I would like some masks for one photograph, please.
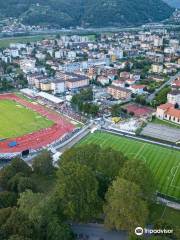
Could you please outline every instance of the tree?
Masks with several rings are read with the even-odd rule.
[[[7,240],[31,240],[31,238],[27,238],[19,235],[13,235]]]
[[[29,177],[25,177],[23,173],[19,172],[21,173],[18,173],[14,176],[8,181],[8,188],[11,192],[12,191],[16,193],[20,193],[23,192],[28,189],[31,189],[32,191],[36,191],[36,185],[34,181]]]
[[[97,115],[99,111],[99,106],[95,104],[90,104],[90,111],[89,112],[93,117],[97,116]]]
[[[117,104],[114,104],[111,108],[111,113],[112,117],[119,117],[122,111],[121,109],[121,105]]]
[[[98,192],[100,197],[104,199],[105,192],[107,191],[109,185],[115,178],[118,174],[123,165],[126,160],[126,158],[122,153],[111,148],[108,148],[104,149],[94,144],[87,144],[89,145],[75,147],[64,152],[64,153],[61,157],[61,162],[60,167],[64,165],[64,163],[69,162],[77,162],[81,164],[84,164],[91,168],[93,172],[95,172],[97,180],[98,180],[99,184],[99,188]]]
[[[8,189],[8,183],[10,179],[18,173],[23,173],[23,176],[30,176],[32,172],[32,169],[22,160],[18,158],[12,160],[11,164],[6,166],[0,170],[0,185],[4,190]]]
[[[112,229],[121,230],[127,230],[130,232],[134,232],[134,229],[138,226],[144,227],[148,216],[148,209],[146,201],[142,200],[141,197],[141,190],[138,185],[118,177],[113,183],[112,185],[109,189],[106,195],[106,203],[104,207],[105,219],[105,224],[108,228]]]
[[[35,182],[29,177],[21,177],[19,180],[18,186],[17,191],[18,189],[18,193],[24,192],[25,190],[29,189],[33,191],[34,192],[38,191],[37,190],[37,188]]]
[[[54,171],[53,162],[50,152],[46,151],[43,151],[43,152],[33,159],[32,167],[35,173],[39,175],[45,175],[43,176],[50,175],[54,172],[52,171]]]
[[[166,234],[162,233],[164,234],[158,234],[155,236],[160,237],[163,239],[179,239],[180,236],[179,227],[177,227],[174,225],[170,224],[164,220],[163,219],[159,219],[155,221],[154,228],[157,229],[166,229],[173,230],[173,233],[169,234],[168,233]]]
[[[23,214],[27,216],[33,223],[35,227],[36,233],[36,237],[34,238],[39,240],[43,239],[54,240],[58,239],[65,240],[71,240],[72,238],[72,232],[68,225],[64,223],[63,224],[64,216],[61,215],[62,208],[59,212],[60,205],[59,207],[60,203],[56,201],[53,197],[54,196],[46,196],[45,194],[39,193],[33,193],[33,192],[29,190],[19,195],[21,196],[20,197],[18,201],[19,211]]]
[[[34,228],[32,222],[30,222],[28,218],[19,211],[16,208],[11,214],[7,220],[1,227],[2,232],[4,232],[4,235],[7,237],[4,239],[8,239],[8,238],[13,235],[17,235],[21,236],[25,238],[32,238],[34,235]]]
[[[16,210],[13,208],[7,207],[9,208],[4,208],[0,209],[0,231],[2,226],[4,224],[10,216],[12,212],[12,211]]]
[[[93,169],[95,169],[96,165],[96,161],[97,162],[99,157],[99,153],[101,149],[98,145],[93,144],[89,144],[85,146],[82,146],[74,147],[65,151],[61,157],[61,161],[60,164],[64,164],[67,162],[77,162],[81,164],[84,164],[92,168]]]
[[[17,198],[16,194],[11,192],[5,191],[4,192],[0,192],[0,208],[4,208],[11,207],[17,204],[16,203]]]
[[[67,224],[62,223],[58,218],[54,216],[51,220],[51,221],[48,222],[46,230],[47,234],[47,236],[46,234],[48,240],[70,240],[74,239],[73,236],[72,232]]]
[[[139,103],[143,105],[146,105],[146,96],[142,95],[137,95],[135,99],[135,102]]]
[[[41,193],[34,193],[30,190],[26,190],[25,192],[21,193],[19,198],[18,201],[19,211],[25,215],[27,215],[29,219],[33,221],[34,220],[33,213],[34,210],[45,197],[45,195]]]
[[[21,172],[22,173],[26,176],[30,176],[32,174],[32,170],[31,168],[26,162],[19,158],[15,158],[14,161],[13,159],[10,166],[15,170],[16,174],[17,173]]]
[[[127,160],[120,171],[119,175],[120,177],[125,179],[136,184],[141,188],[142,192],[144,198],[151,200],[153,194],[155,190],[154,185],[154,181],[153,176],[151,171],[147,166],[146,164],[139,160],[129,160],[128,162]]]
[[[59,202],[61,202],[65,216],[69,219],[75,221],[85,221],[92,220],[93,217],[95,217],[99,210],[99,206],[98,187],[98,183],[94,174],[89,167],[80,164],[75,162],[71,162],[62,165],[58,171],[57,175],[58,179],[57,178],[56,193],[58,199],[59,197]]]
[[[172,89],[168,86],[165,87],[158,92],[155,97],[156,102],[156,106],[157,105],[163,104],[167,102],[167,95],[171,90]]]
[[[99,111],[99,106],[98,106],[94,104],[88,102],[93,100],[93,92],[91,88],[88,89],[79,91],[81,92],[73,96],[71,101],[72,107],[73,107],[77,110],[75,111],[80,111],[85,113],[90,114],[93,116],[96,116]]]

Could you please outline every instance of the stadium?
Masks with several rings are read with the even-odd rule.
[[[36,152],[42,149],[60,141],[63,137],[72,132],[76,127],[57,113],[41,105],[36,102],[31,102],[19,96],[12,93],[7,94],[1,94],[0,97],[0,158],[8,159],[19,155],[24,156],[30,153]]]

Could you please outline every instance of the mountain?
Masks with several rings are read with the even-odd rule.
[[[175,8],[179,8],[180,10],[180,0],[164,0],[166,3]]]
[[[152,21],[159,21],[165,19],[169,17],[173,11],[171,7],[161,0],[5,0],[0,0],[0,17],[17,17],[21,18],[23,22],[31,25],[44,24],[50,24],[57,25],[61,27],[78,26],[94,26],[94,27],[135,25]]]

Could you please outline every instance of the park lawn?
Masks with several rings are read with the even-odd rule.
[[[53,125],[54,123],[50,120],[43,117],[41,115],[34,111],[23,106],[18,103],[11,100],[0,100],[0,139],[16,137],[30,133],[37,131],[41,129],[49,127]]]
[[[145,162],[149,167],[152,171],[155,180],[156,186],[156,191],[179,200],[180,200],[180,151],[173,149],[162,147],[161,146],[139,141],[107,133],[98,131],[96,133],[90,134],[82,140],[81,140],[80,144],[97,144],[103,147],[111,147],[116,150],[123,152],[129,159],[132,158],[141,160]]]

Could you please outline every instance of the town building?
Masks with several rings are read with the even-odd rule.
[[[170,92],[167,96],[168,103],[174,104],[172,105],[178,104],[179,108],[180,106],[180,90],[174,90]]]
[[[118,100],[129,100],[131,97],[131,91],[125,88],[115,86],[111,85],[113,86],[109,86],[107,90],[107,94],[108,93],[114,98]]]
[[[165,103],[167,104],[163,104],[157,107],[156,116],[158,118],[167,120],[175,123],[180,124],[180,109],[176,109],[174,106],[174,104],[170,103]]]
[[[159,64],[152,64],[151,69],[152,72],[155,73],[162,73],[163,71],[163,65]]]

